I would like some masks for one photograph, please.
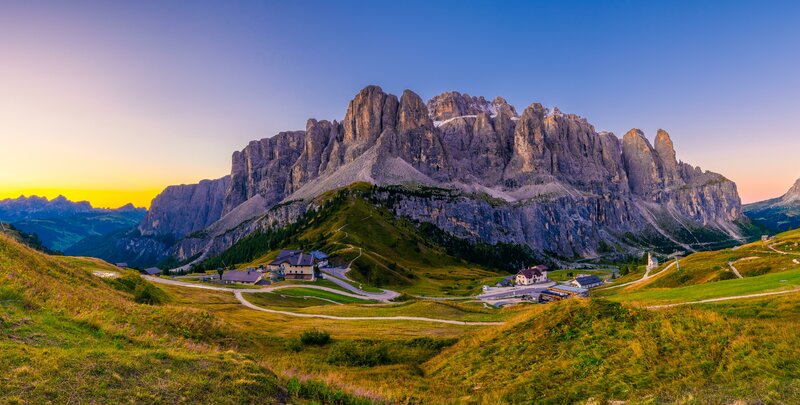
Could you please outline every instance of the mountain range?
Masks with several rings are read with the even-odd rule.
[[[216,180],[204,180],[197,184],[168,187],[153,200],[150,210],[136,228],[113,241],[115,258],[147,257],[151,261],[170,257],[185,262],[216,255],[254,231],[291,223],[315,204],[315,197],[359,181],[381,186],[397,186],[395,193],[371,196],[390,208],[395,215],[419,222],[428,222],[455,236],[492,244],[500,242],[527,246],[534,251],[556,258],[589,258],[612,257],[654,249],[687,251],[736,244],[758,233],[744,215],[735,183],[722,176],[679,161],[669,133],[659,129],[652,144],[641,130],[631,129],[621,139],[611,132],[597,131],[585,118],[533,103],[519,113],[500,96],[490,100],[456,92],[446,92],[425,101],[408,89],[399,98],[375,86],[367,86],[352,99],[342,121],[308,119],[305,131],[289,131],[249,143],[244,149],[233,153],[231,173]]]
[[[783,196],[768,200],[747,205],[743,207],[746,214],[757,223],[775,232],[781,232],[791,230],[800,227],[800,178],[795,183]]]
[[[133,227],[143,219],[146,210],[129,204],[116,209],[108,209],[94,208],[88,201],[74,202],[63,196],[59,196],[50,200],[45,197],[32,196],[28,197],[20,196],[19,198],[0,200],[0,221],[11,223],[19,230],[29,234],[37,235],[43,245],[49,249],[57,251],[66,251],[85,238],[93,236],[104,236],[117,231]]]

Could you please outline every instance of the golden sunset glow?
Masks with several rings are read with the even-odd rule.
[[[72,201],[89,201],[93,207],[100,208],[116,208],[126,204],[131,203],[137,207],[149,208],[151,201],[162,189],[158,188],[147,190],[90,190],[68,189],[27,188],[29,189],[10,189],[0,191],[0,199],[11,198],[16,198],[20,196],[38,196],[52,199],[60,195],[62,195]]]

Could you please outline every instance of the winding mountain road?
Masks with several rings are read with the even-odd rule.
[[[156,277],[143,275],[142,277],[155,283],[179,286],[184,287],[218,291],[232,292],[239,302],[246,307],[258,311],[296,317],[309,318],[316,318],[340,321],[413,321],[439,323],[458,325],[477,326],[482,326],[501,325],[505,322],[494,322],[462,321],[422,317],[400,316],[354,317],[348,317],[318,314],[301,313],[269,309],[258,306],[246,300],[243,293],[253,293],[270,292],[285,288],[311,288],[331,292],[342,295],[363,299],[367,297],[340,291],[327,287],[311,285],[291,285],[259,288],[247,289],[236,289],[184,282]]]
[[[480,326],[503,325],[505,322],[481,322],[461,321],[421,317],[399,316],[356,317],[347,317],[317,314],[298,313],[294,312],[275,310],[260,307],[253,304],[246,300],[242,294],[242,290],[235,290],[234,294],[239,301],[245,306],[251,309],[259,311],[284,315],[298,317],[327,319],[341,321],[393,321],[400,320],[411,321],[430,322],[460,325],[476,325]]]

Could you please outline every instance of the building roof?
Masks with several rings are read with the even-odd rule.
[[[314,250],[315,251],[311,251],[309,254],[317,260],[324,260],[328,258],[328,255],[322,251]]]
[[[297,255],[302,253],[302,250],[281,250],[278,255],[276,259],[279,259],[291,256]]]
[[[268,264],[273,265],[279,265],[283,263],[287,263],[293,266],[312,266],[314,263],[314,257],[309,254],[307,254],[300,252],[301,253],[279,257]]]
[[[544,274],[542,273],[547,271],[547,267],[542,265],[531,267],[521,270],[520,270],[518,274],[522,274],[528,279],[536,277],[540,277]]]
[[[118,262],[120,263],[115,263],[115,266],[118,267],[123,268],[127,268],[128,266],[129,265],[125,262]]]
[[[303,254],[302,250],[281,250],[278,255],[274,260],[269,263],[269,265],[278,265],[285,262],[289,258],[299,255]]]
[[[160,274],[162,273],[161,269],[155,268],[156,267],[152,267],[144,270],[145,273],[149,275]]]
[[[255,283],[262,275],[262,273],[255,271],[235,271],[226,271],[222,276],[222,281],[228,281],[250,283]]]
[[[540,295],[551,295],[561,297],[566,297],[570,295],[568,294],[563,292],[555,291],[548,289],[547,289],[540,292]]]
[[[574,281],[581,286],[593,284],[602,283],[602,280],[598,277],[594,275],[578,277],[574,279]]]
[[[562,284],[558,284],[560,285],[552,286],[551,289],[555,289],[555,290],[571,292],[579,294],[584,294],[588,293],[588,290],[583,288],[575,287],[570,285]]]

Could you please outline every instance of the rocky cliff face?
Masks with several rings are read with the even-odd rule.
[[[203,180],[197,184],[172,186],[168,187],[153,200],[150,208],[138,228],[142,236],[164,236],[177,239],[189,233],[203,229],[220,219],[223,209],[223,203],[231,183],[229,175],[216,180]]]
[[[426,102],[408,89],[399,98],[370,85],[354,96],[341,122],[309,119],[305,131],[283,132],[271,138],[255,141],[233,156],[229,184],[185,189],[166,190],[141,226],[142,232],[171,232],[178,236],[203,228],[247,203],[248,221],[262,208],[264,213],[281,201],[307,201],[326,191],[360,181],[381,185],[400,184],[428,185],[459,191],[462,197],[449,200],[417,198],[393,199],[396,214],[434,223],[452,233],[491,242],[512,242],[526,244],[537,250],[565,256],[597,254],[603,244],[631,245],[619,235],[648,233],[651,239],[688,247],[682,239],[694,227],[708,227],[724,237],[741,237],[734,222],[741,219],[741,206],[735,184],[720,176],[678,161],[670,135],[661,129],[655,136],[654,147],[639,129],[632,129],[621,139],[609,132],[598,132],[586,119],[533,103],[520,113],[499,96],[492,101],[455,92],[444,93]],[[180,257],[195,255],[203,242],[194,241],[177,250]],[[187,217],[184,206],[200,207]],[[231,230],[229,215],[224,229]]]

